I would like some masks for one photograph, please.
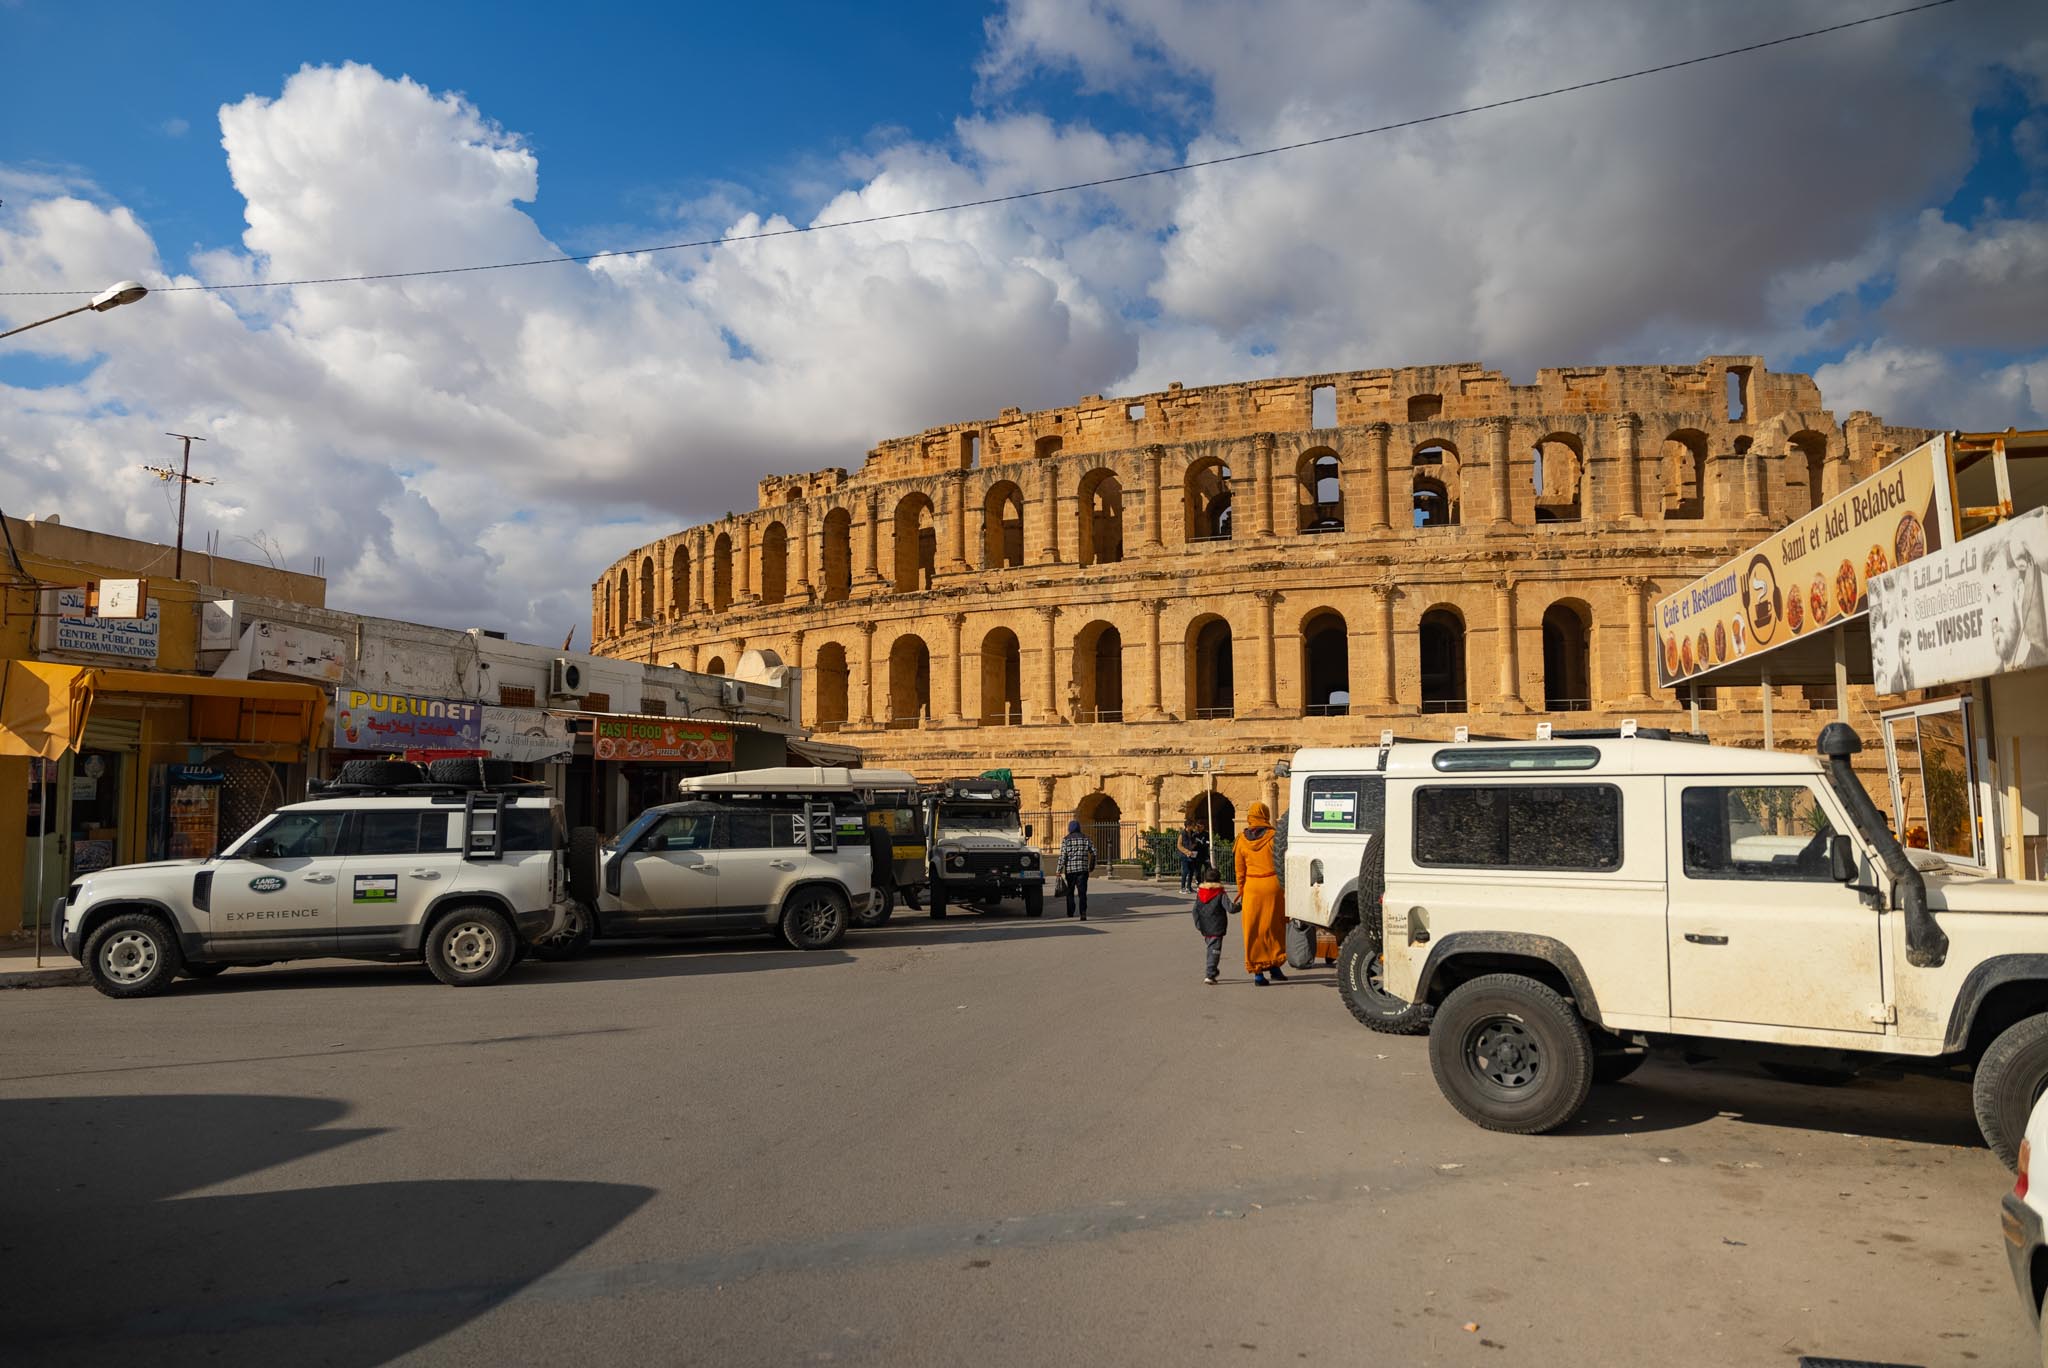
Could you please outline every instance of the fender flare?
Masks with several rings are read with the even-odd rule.
[[[500,913],[513,925],[516,935],[517,913],[503,895],[491,890],[449,890],[434,897],[414,924],[406,929],[401,942],[402,948],[409,953],[422,953],[428,931],[452,906],[482,904]]]
[[[1971,969],[1959,987],[1950,1013],[1944,1040],[1944,1052],[1959,1052],[1967,1047],[1978,1013],[1986,999],[1999,987],[2015,982],[2038,982],[2048,988],[2048,953],[2016,953],[1994,956],[1978,963]]]
[[[1569,984],[1581,1015],[1592,1022],[1601,1018],[1589,977],[1573,951],[1560,940],[1545,936],[1508,932],[1456,932],[1445,935],[1432,946],[1419,978],[1416,1001],[1429,1000],[1446,965],[1458,958],[1480,954],[1543,962],[1558,971]]]
[[[807,889],[819,888],[834,892],[846,906],[850,923],[854,905],[853,895],[843,883],[833,879],[821,877],[811,877],[800,881],[790,886],[775,907],[773,925],[780,925],[792,900]]]

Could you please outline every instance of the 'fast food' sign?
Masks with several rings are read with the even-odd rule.
[[[1943,438],[1936,437],[1656,605],[1653,616],[1659,683],[1667,688],[1740,658],[1764,653],[1867,613],[1868,581],[1942,546],[1949,526]]]

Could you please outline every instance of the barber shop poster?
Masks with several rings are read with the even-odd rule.
[[[2048,508],[2035,510],[1968,537],[1944,551],[1877,578],[1871,585],[1872,658],[1875,688],[1887,695],[2048,666]]]

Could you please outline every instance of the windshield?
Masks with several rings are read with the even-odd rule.
[[[962,836],[992,836],[1022,841],[1021,819],[1017,811],[1009,809],[941,808],[937,822],[939,839]]]

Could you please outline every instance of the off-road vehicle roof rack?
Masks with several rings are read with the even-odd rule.
[[[430,798],[437,803],[460,804],[472,793],[502,793],[512,797],[550,795],[549,787],[540,781],[520,780],[497,784],[458,785],[427,782],[414,784],[387,785],[355,784],[315,779],[308,782],[308,800],[337,798],[384,797]]]

